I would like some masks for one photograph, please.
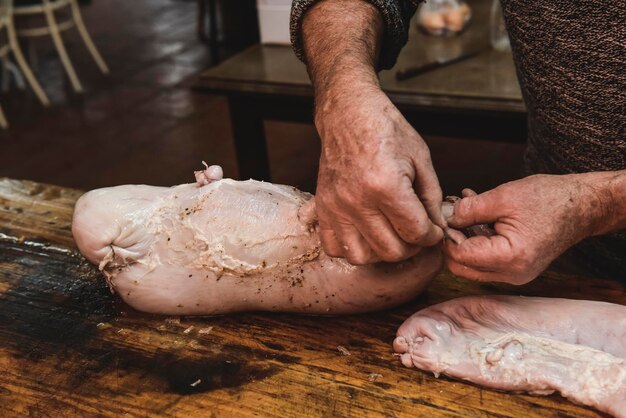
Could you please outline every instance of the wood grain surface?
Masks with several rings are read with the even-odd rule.
[[[144,417],[148,416],[285,417],[361,417],[484,416],[513,417],[591,417],[599,414],[571,403],[557,395],[545,397],[501,393],[402,367],[390,347],[397,327],[417,309],[462,295],[502,293],[592,299],[626,304],[625,286],[617,281],[596,278],[563,260],[530,285],[519,287],[468,283],[443,272],[428,291],[415,301],[390,311],[342,317],[323,317],[253,313],[201,318],[152,316],[133,311],[110,293],[98,271],[77,253],[70,231],[72,207],[80,191],[30,182],[0,179],[0,416],[71,416]]]

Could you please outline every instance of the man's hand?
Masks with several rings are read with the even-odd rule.
[[[414,255],[421,247],[435,245],[444,236],[439,226],[444,224],[441,214],[441,190],[430,160],[429,151],[421,138],[406,121],[381,90],[377,79],[376,68],[384,29],[380,13],[375,6],[364,0],[323,0],[317,2],[305,15],[302,27],[302,37],[308,71],[314,87],[316,108],[315,123],[322,140],[322,149],[316,201],[316,209],[320,224],[322,245],[329,255],[347,258],[352,264],[364,264],[379,261],[399,261]]]
[[[441,212],[442,193],[425,143],[383,93],[375,87],[366,86],[345,97],[335,97],[317,107],[316,124],[322,139],[322,154],[320,162],[316,200],[316,208],[320,226],[320,236],[325,250],[330,256],[344,257],[353,264],[363,264],[379,261],[400,261],[416,254],[421,247],[436,245],[444,237],[440,225],[444,224]]]
[[[466,239],[460,232],[447,230],[451,239],[446,240],[444,250],[448,257],[447,265],[450,271],[459,276],[480,281],[497,281],[523,285],[535,278],[559,255],[572,245],[589,236],[605,233],[619,226],[624,217],[612,213],[612,207],[618,207],[611,190],[619,182],[623,183],[623,177],[612,173],[588,173],[572,175],[538,175],[511,182],[479,195],[464,189],[464,198],[456,203],[452,217],[447,219],[448,225],[455,228],[463,228],[478,224],[494,223],[496,234],[492,236],[477,236]]]

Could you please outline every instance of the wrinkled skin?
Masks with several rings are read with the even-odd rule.
[[[204,315],[249,310],[282,311],[328,314],[363,312],[387,308],[407,301],[419,294],[442,267],[440,247],[428,248],[403,263],[353,266],[344,259],[330,257],[322,251],[317,230],[314,202],[310,195],[291,187],[249,180],[241,182],[221,178],[221,169],[213,166],[196,173],[197,184],[186,184],[170,188],[133,185],[94,190],[81,197],[75,206],[73,233],[80,251],[104,272],[112,289],[134,308],[143,311],[165,314]]]
[[[441,240],[443,220],[441,213],[442,194],[430,157],[430,152],[422,139],[384,94],[364,89],[357,93],[358,99],[344,105],[341,100],[334,100],[327,111],[324,106],[318,110],[316,117],[318,131],[323,142],[316,197],[321,239],[325,250],[333,256],[344,257],[354,264],[364,264],[376,261],[400,261],[417,253],[421,248],[432,246]]]
[[[606,214],[608,206],[617,206],[617,202],[605,204],[589,180],[605,173],[579,175],[537,175],[507,183],[479,195],[467,189],[463,192],[464,198],[456,202],[453,215],[447,218],[448,225],[455,228],[462,228],[477,224],[494,224],[495,233],[489,236],[478,236],[467,239],[461,234],[452,230],[448,231],[454,240],[447,240],[444,250],[447,256],[447,267],[456,275],[474,280],[507,282],[514,284],[524,284],[538,276],[552,261],[566,250],[588,236],[605,233],[612,228],[610,217]]]
[[[370,2],[360,0],[316,1],[304,15],[302,22],[302,45],[315,96],[315,125],[320,135],[322,148],[316,195],[321,241],[327,254],[345,258],[353,264],[363,265],[381,260],[391,262],[404,260],[441,240],[444,223],[441,216],[442,192],[430,158],[430,152],[421,137],[410,125],[381,89],[376,72],[385,30],[382,17],[377,7]]]
[[[556,391],[575,402],[587,405],[619,417],[626,417],[626,307],[608,303],[576,300],[501,296],[459,298],[426,308],[407,319],[399,329],[393,345],[405,366],[418,368],[500,390],[523,391],[535,394],[549,394]]]

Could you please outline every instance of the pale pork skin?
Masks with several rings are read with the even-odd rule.
[[[404,365],[442,374],[499,390],[522,391],[537,394],[549,394],[556,391],[574,402],[590,406],[618,417],[626,417],[626,306],[601,302],[548,298],[501,296],[484,296],[459,298],[426,308],[407,319],[399,329],[393,345]]]
[[[253,310],[299,312],[315,314],[341,314],[379,310],[406,302],[422,292],[442,267],[442,256],[439,247],[425,248],[416,256],[402,263],[353,266],[342,259],[329,257],[322,250],[316,228],[312,196],[292,187],[250,180],[238,181],[222,178],[222,171],[217,165],[196,173],[197,183],[168,188],[139,185],[130,185],[94,190],[83,195],[76,204],[73,222],[73,233],[79,249],[91,261],[99,265],[112,289],[136,310],[162,314],[204,315]]]

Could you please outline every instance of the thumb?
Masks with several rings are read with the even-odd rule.
[[[312,197],[302,205],[299,209],[297,215],[300,222],[310,227],[317,223],[317,215],[316,210],[315,197]]]
[[[497,192],[493,190],[477,195],[467,195],[455,203],[454,210],[452,216],[447,219],[448,224],[455,228],[464,228],[478,224],[492,223],[496,222],[501,215],[501,211],[503,207]]]

